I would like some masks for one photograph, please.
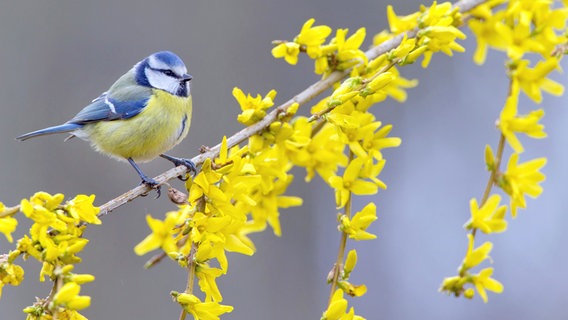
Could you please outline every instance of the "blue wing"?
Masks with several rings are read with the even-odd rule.
[[[101,121],[108,121],[131,118],[140,113],[146,107],[149,97],[144,98],[138,97],[138,100],[121,101],[117,99],[110,98],[107,93],[104,93],[83,109],[73,118],[64,124],[35,131],[22,135],[15,139],[23,141],[34,137],[57,133],[72,132],[82,128],[84,124]]]
[[[135,100],[122,101],[118,99],[114,99],[104,92],[101,96],[94,100],[91,104],[87,106],[67,123],[80,124],[84,124],[92,122],[117,120],[122,119],[128,119],[138,114],[146,107],[149,97],[140,97]]]
[[[152,92],[150,88],[137,85],[130,71],[116,81],[110,89],[94,100],[74,117],[70,120],[63,124],[39,130],[25,134],[16,138],[18,140],[26,140],[34,137],[58,133],[72,132],[80,129],[86,124],[101,121],[109,121],[132,118],[138,114],[146,107],[147,103],[151,96]]]

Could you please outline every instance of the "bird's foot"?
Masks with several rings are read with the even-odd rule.
[[[158,199],[161,195],[161,186],[156,180],[149,178],[145,176],[141,176],[142,180],[141,184],[143,184],[151,188],[151,189],[155,189],[157,193],[156,199]],[[148,195],[148,193],[146,193],[140,196],[144,196],[144,197]]]
[[[189,159],[173,157],[166,154],[162,154],[161,157],[173,163],[176,167],[179,166],[184,166],[188,168],[188,170],[192,177],[197,173],[197,171],[195,163]],[[188,179],[181,176],[177,176],[180,180],[185,181]]]

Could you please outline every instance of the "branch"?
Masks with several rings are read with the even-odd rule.
[[[260,121],[236,133],[227,139],[228,149],[237,145],[268,127],[270,124],[277,120],[279,115],[285,112],[292,104],[297,103],[301,105],[305,104],[329,88],[335,83],[346,77],[350,73],[351,69],[341,71],[336,71],[332,73],[326,78],[316,82],[286,102],[277,107]],[[145,185],[140,185],[117,197],[102,205],[100,215],[105,215],[117,208],[150,191],[151,188]],[[401,34],[370,49],[365,53],[368,59],[372,60],[389,51],[397,47],[402,41],[404,34]],[[187,167],[181,166],[169,170],[154,178],[160,185],[187,172]],[[218,156],[221,144],[217,145],[191,159],[196,165],[200,165],[208,158],[214,158]],[[462,14],[489,0],[463,0],[455,3],[454,6],[459,7]],[[408,38],[413,38],[417,36],[418,28],[406,33]]]

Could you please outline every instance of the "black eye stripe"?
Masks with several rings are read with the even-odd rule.
[[[151,70],[162,73],[170,77],[179,78],[180,78],[176,73],[169,69],[162,69],[150,68]]]
[[[169,70],[162,70],[163,73],[169,76],[176,77],[177,79],[177,76],[173,71]]]

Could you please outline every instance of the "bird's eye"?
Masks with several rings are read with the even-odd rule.
[[[171,70],[163,70],[162,72],[166,75],[172,77],[176,77],[176,74]]]

